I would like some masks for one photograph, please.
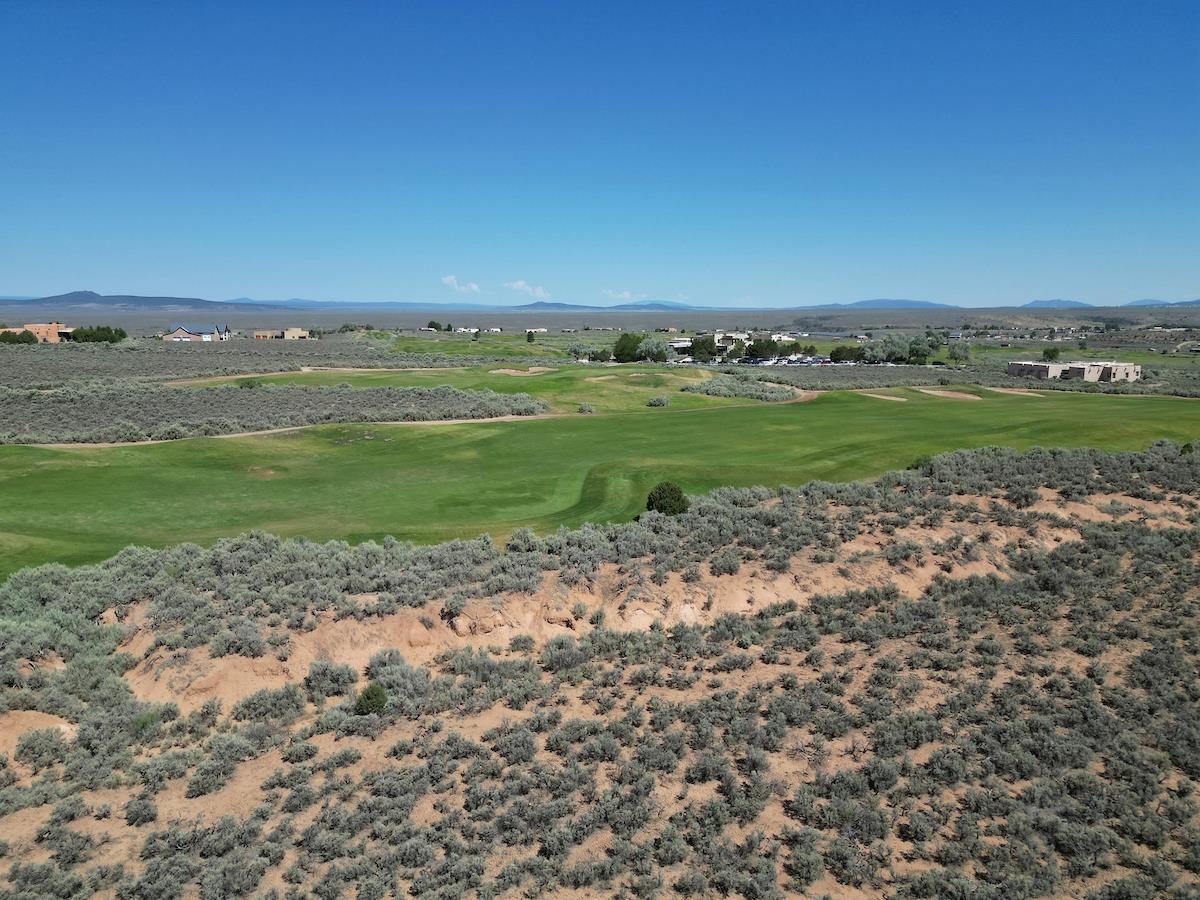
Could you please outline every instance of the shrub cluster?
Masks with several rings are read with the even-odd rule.
[[[511,360],[507,358],[450,356],[434,353],[407,353],[394,351],[388,342],[352,336],[328,336],[316,341],[256,341],[240,339],[208,344],[165,343],[160,340],[125,340],[118,344],[84,343],[37,344],[29,346],[0,345],[0,386],[41,389],[106,382],[154,381],[275,372],[292,372],[307,368],[431,368],[478,365]],[[522,357],[523,362],[555,365],[555,361]]]
[[[71,720],[76,735],[45,728],[20,737],[12,761],[0,756],[0,816],[36,809],[35,864],[20,858],[1,874],[0,896],[228,897],[256,893],[272,870],[294,896],[436,897],[585,893],[773,897],[805,893],[825,878],[830,893],[857,891],[901,898],[1083,896],[1192,898],[1200,872],[1200,598],[1197,455],[1165,442],[1141,453],[985,450],[942,455],[868,485],[813,484],[777,492],[719,490],[673,518],[649,513],[637,524],[563,532],[543,539],[520,531],[503,552],[482,540],[421,549],[401,544],[321,545],[251,534],[210,548],[130,549],[97,567],[25,569],[0,586],[0,709],[35,709]],[[374,617],[400,600],[460,597],[538,579],[544,570],[588,572],[596,559],[617,562],[631,581],[675,565],[733,572],[748,560],[826,554],[865,531],[886,540],[878,558],[901,569],[928,552],[951,566],[907,595],[892,584],[796,599],[786,596],[752,614],[713,614],[710,622],[618,632],[594,620],[541,645],[519,636],[505,648],[459,649],[415,667],[396,649],[376,653],[361,671],[333,662],[313,663],[304,681],[250,694],[223,716],[215,701],[191,712],[135,700],[122,675],[134,660],[116,651],[123,628],[102,623],[146,599],[159,641],[176,654],[222,636],[231,648],[273,647],[274,629],[303,628],[314,611]],[[1046,487],[1068,500],[1103,494],[1174,501],[1192,515],[1156,528],[1128,517],[1085,523],[1023,508]],[[279,761],[237,817],[159,816],[164,786],[179,785],[196,811],[271,750]],[[111,816],[79,796],[97,788],[129,791],[112,828],[138,828],[139,861],[128,870],[96,862],[101,836],[83,818]],[[960,522],[993,529],[986,548],[1004,575],[958,571],[980,548],[945,526]],[[1030,540],[1042,526],[1073,524],[1079,539]],[[491,708],[485,729],[457,727]],[[54,653],[63,668],[29,665]],[[918,545],[910,536],[923,529],[937,544]]]
[[[795,395],[790,388],[768,383],[744,373],[732,376],[718,376],[684,386],[681,391],[711,396],[733,398],[744,398],[772,402],[794,399]]]
[[[429,421],[441,419],[479,419],[510,415],[534,415],[546,412],[546,404],[523,393],[509,394],[483,390],[462,390],[446,386],[431,388],[320,386],[253,383],[253,391],[232,385],[199,389],[135,383],[118,386],[69,387],[50,390],[23,390],[0,387],[0,443],[113,442],[174,439],[316,424]]]

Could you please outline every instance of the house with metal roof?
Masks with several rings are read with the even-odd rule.
[[[192,324],[174,323],[163,336],[163,340],[167,342],[205,342],[224,341],[230,338],[231,332],[228,326],[223,324]]]

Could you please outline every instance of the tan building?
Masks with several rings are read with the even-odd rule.
[[[1100,362],[1082,361],[1061,363],[1049,362],[1019,361],[1009,363],[1007,369],[1009,375],[1042,379],[1065,380],[1078,380],[1101,383],[1139,380],[1142,375],[1141,365],[1117,362]]]
[[[0,328],[0,332],[19,333],[25,331],[32,333],[40,343],[58,343],[65,340],[69,340],[74,328],[66,326],[62,323],[56,322],[49,323],[34,323],[26,324],[22,327]]]
[[[227,325],[215,324],[187,325],[183,324],[174,324],[163,336],[164,342],[208,342],[225,341],[230,338],[231,332]]]
[[[274,339],[291,340],[309,340],[313,338],[308,330],[296,327],[290,327],[282,330],[255,330],[253,334],[254,340],[270,340]]]

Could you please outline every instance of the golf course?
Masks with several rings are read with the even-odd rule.
[[[765,403],[681,394],[678,375],[624,372],[621,379],[589,383],[572,374],[566,386],[553,387],[555,373],[507,380],[519,388],[544,393],[553,410],[578,402],[585,384],[596,406],[596,414],[565,413],[527,420],[437,424],[318,426],[261,435],[96,447],[0,446],[0,578],[21,567],[52,561],[75,564],[102,560],[129,543],[159,546],[186,541],[204,543],[252,529],[322,539],[366,540],[390,535],[423,543],[490,532],[500,540],[521,525],[543,532],[588,521],[628,520],[643,508],[648,488],[667,478],[694,494],[723,485],[796,484],[813,479],[848,480],[875,476],[927,454],[988,445],[1140,449],[1163,437],[1186,442],[1200,434],[1200,401],[1164,396],[1091,395],[1049,391],[1019,394],[968,386],[947,387],[941,394],[903,388],[825,393],[805,402]],[[444,373],[382,373],[372,378],[449,380]],[[643,393],[670,393],[668,408],[645,408]],[[461,380],[505,378],[465,374]],[[295,377],[328,378],[332,372]]]

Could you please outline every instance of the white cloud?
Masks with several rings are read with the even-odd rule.
[[[460,293],[470,293],[477,294],[481,292],[478,284],[474,282],[464,282],[460,283],[455,275],[448,275],[441,278],[441,283],[446,286]]]
[[[507,282],[504,286],[511,289],[528,295],[537,300],[549,299],[549,293],[544,287],[532,285],[523,280],[518,280],[513,282]]]
[[[601,292],[606,296],[614,300],[623,301],[631,301],[643,295],[636,295],[632,292],[628,290],[619,290],[605,289]]]

